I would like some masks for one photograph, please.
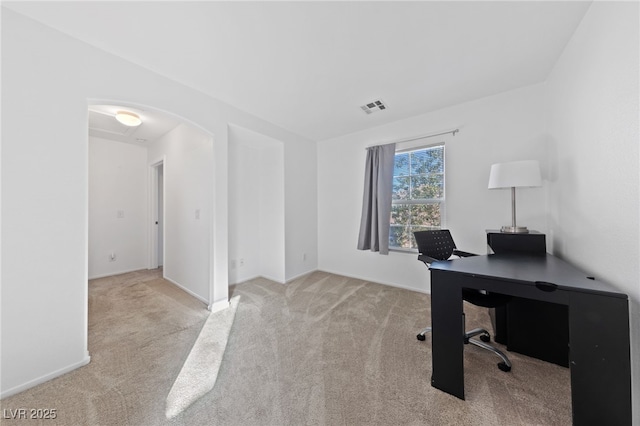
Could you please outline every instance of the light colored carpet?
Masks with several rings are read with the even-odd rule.
[[[465,346],[465,402],[431,387],[430,337],[424,342],[416,341],[415,334],[429,322],[429,296],[405,290],[321,272],[317,272],[283,285],[259,278],[230,288],[231,295],[241,297],[214,388],[172,419],[165,418],[165,400],[209,314],[199,302],[163,280],[141,273],[90,282],[90,340],[91,364],[0,402],[1,409],[32,408],[57,408],[59,418],[41,423],[50,425],[469,425],[571,425],[569,369],[509,352],[513,367],[510,373],[499,372],[495,355],[472,346]],[[490,325],[486,310],[465,305],[468,326]],[[35,421],[2,421],[2,425],[39,424]]]
[[[239,302],[241,296],[236,296],[231,299],[229,308],[211,313],[205,323],[167,397],[166,406],[166,418],[172,418],[179,414],[208,392],[214,387],[222,361]]]

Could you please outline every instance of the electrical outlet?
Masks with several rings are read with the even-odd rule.
[[[116,261],[117,257],[116,258],[116,254],[113,250],[109,255],[109,262],[113,262]]]
[[[244,260],[242,257],[239,261],[240,265],[240,267],[243,267],[244,265]]]

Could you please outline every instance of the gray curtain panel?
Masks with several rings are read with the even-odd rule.
[[[367,151],[362,214],[358,243],[358,250],[369,250],[383,254],[389,254],[389,232],[392,197],[392,184],[394,167],[395,143],[385,145],[369,147]]]

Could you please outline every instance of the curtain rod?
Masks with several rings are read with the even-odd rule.
[[[443,135],[448,134],[452,134],[454,137],[456,133],[460,131],[458,127],[455,129],[439,133],[424,135],[420,136],[401,140],[389,143],[400,143],[409,142],[421,139],[434,137]],[[378,146],[376,145],[371,145],[366,147],[367,148],[374,146]],[[382,144],[380,145],[384,145],[386,144]]]

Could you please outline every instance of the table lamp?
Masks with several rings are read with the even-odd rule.
[[[500,232],[509,233],[529,233],[527,227],[520,226],[516,226],[516,202],[515,189],[518,187],[540,187],[542,184],[539,163],[535,160],[527,160],[504,163],[498,163],[491,166],[488,189],[500,189],[511,188],[512,212],[512,222],[511,226],[503,226]]]

